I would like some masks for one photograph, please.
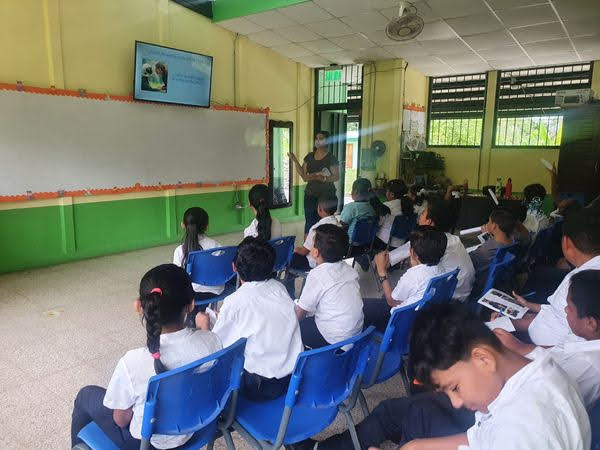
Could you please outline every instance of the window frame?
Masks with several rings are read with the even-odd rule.
[[[485,75],[484,84],[484,95],[482,115],[481,120],[482,120],[480,140],[480,145],[449,145],[429,144],[429,137],[431,118],[432,88],[434,78],[446,78],[444,77],[429,77],[429,79],[426,125],[425,135],[426,139],[426,148],[434,148],[441,149],[439,148],[462,149],[481,149],[483,144],[483,137],[485,128],[486,120],[487,97],[489,77],[487,72],[480,72],[478,73],[450,75],[446,77],[456,77],[478,75]]]
[[[528,70],[554,68],[590,64],[590,89],[593,78],[593,73],[594,65],[592,61],[583,61],[575,63],[519,68],[498,71],[495,96],[492,134],[491,149],[522,149],[526,150],[530,149],[547,150],[556,150],[561,149],[562,141],[557,145],[500,145],[496,143],[496,137],[498,125],[498,111],[500,90],[502,85],[501,81],[503,72],[511,72],[523,70]],[[563,114],[550,114],[533,116],[521,116],[525,118],[542,117],[564,116],[564,112]],[[561,87],[557,87],[557,91],[562,89]]]
[[[274,182],[274,166],[273,162],[274,154],[273,142],[274,132],[273,133],[274,128],[285,128],[289,129],[290,136],[289,139],[289,151],[290,153],[294,151],[293,146],[293,129],[294,125],[293,121],[285,121],[269,120],[269,183],[268,181],[269,209],[275,209],[286,208],[293,205],[293,173],[291,161],[288,164],[288,174],[289,180],[288,195],[289,201],[285,203],[279,203],[275,204],[273,201],[274,197],[273,195],[274,191],[273,180]]]

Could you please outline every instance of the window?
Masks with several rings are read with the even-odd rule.
[[[293,123],[289,122],[269,121],[270,153],[270,170],[269,187],[271,202],[270,207],[275,208],[289,207],[292,203],[291,188],[291,171],[290,160],[288,155],[292,150],[292,137]]]
[[[560,90],[571,89],[585,89],[591,87],[591,63],[505,71],[500,72],[496,100],[494,146],[529,147],[548,147],[559,146],[561,142],[563,118],[562,111],[555,103],[555,93]]]
[[[315,105],[327,108],[327,105],[345,105],[343,109],[347,109],[347,105],[356,103],[360,109],[362,98],[362,65],[350,65],[338,67],[316,69],[316,100]]]
[[[430,79],[428,117],[428,126],[427,143],[431,146],[458,146],[463,147],[480,146],[483,126],[483,120],[485,109],[486,83],[486,73],[468,75],[441,77],[434,77]]]

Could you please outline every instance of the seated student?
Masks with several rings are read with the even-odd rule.
[[[303,349],[300,331],[293,303],[282,283],[271,278],[275,261],[275,251],[269,244],[259,238],[247,237],[239,244],[233,265],[242,285],[225,299],[212,329],[214,333],[218,335],[225,346],[230,345],[242,337],[247,339],[245,352],[244,375],[242,381],[241,392],[247,398],[257,401],[273,399],[285,393],[298,355]],[[196,318],[196,326],[201,329],[209,329],[210,323],[208,315],[199,312]]]
[[[506,331],[499,329],[493,330],[505,347],[532,360],[543,356],[546,351],[577,385],[588,410],[593,406],[600,396],[600,302],[596,301],[597,293],[600,288],[600,270],[588,270],[580,272],[572,277],[569,292],[567,314],[569,325],[575,334],[586,340],[581,342],[568,341],[547,350],[519,341]],[[362,448],[380,444],[387,439],[401,445],[416,439],[445,436],[464,432],[474,424],[474,412],[465,407],[454,409],[447,395],[442,392],[425,392],[406,397],[383,400],[357,427],[357,435]],[[349,430],[318,443],[318,450],[341,450],[351,447],[352,442]],[[309,440],[294,448],[300,449],[313,449],[315,441]]]
[[[371,184],[369,180],[364,178],[357,178],[352,185],[352,191],[351,195],[353,200],[354,201],[345,205],[340,216],[340,221],[343,227],[348,228],[348,234],[351,238],[357,220],[371,217],[375,218],[377,215],[371,203],[373,197],[370,192]]]
[[[490,214],[488,223],[482,227],[482,231],[489,233],[492,237],[486,241],[469,254],[475,269],[475,280],[472,291],[473,295],[477,296],[481,294],[487,280],[490,267],[498,249],[507,245],[514,243],[513,234],[515,230],[516,220],[512,213],[504,209],[496,209]]]
[[[540,231],[548,227],[550,223],[548,216],[543,212],[543,203],[546,196],[546,190],[541,184],[535,183],[525,187],[523,191],[523,202],[527,210],[526,217],[522,224],[535,236]]]
[[[395,217],[400,215],[409,216],[413,215],[413,203],[407,195],[408,189],[405,182],[400,179],[388,181],[386,185],[386,197],[387,201],[382,204],[390,209],[390,213],[380,218],[379,225],[373,247],[377,250],[385,250],[389,242],[393,224]],[[391,247],[398,247],[405,242],[396,238],[392,238]]]
[[[263,184],[257,184],[252,187],[249,192],[249,200],[250,208],[256,217],[244,231],[244,237],[258,237],[266,241],[277,238],[282,236],[282,228],[280,223],[276,218],[272,218],[269,209],[269,196],[268,187]]]
[[[418,313],[414,323],[410,344],[411,352],[409,357],[414,376],[421,382],[446,393],[455,408],[465,407],[475,410],[475,424],[465,432],[444,437],[417,440],[405,445],[404,449],[453,448],[464,446],[474,449],[500,450],[521,448],[526,449],[542,448],[548,450],[582,450],[590,448],[591,434],[589,419],[577,387],[547,353],[532,361],[504,347],[496,335],[465,308],[447,304],[428,307]]]
[[[194,308],[194,293],[189,275],[183,269],[172,264],[165,264],[153,268],[144,275],[140,283],[139,296],[134,305],[145,326],[148,346],[128,351],[118,362],[107,389],[96,386],[86,386],[78,393],[73,409],[71,429],[72,447],[81,442],[76,434],[93,420],[119,449],[140,449],[141,430],[148,381],[152,376],[187,364],[219,351],[222,347],[220,340],[214,333],[186,328],[184,324],[186,315]],[[168,449],[180,446],[190,439],[191,434],[172,436],[154,434],[151,439],[152,448]]]
[[[440,263],[440,265],[446,268],[447,273],[459,267],[458,280],[453,299],[463,301],[469,298],[475,278],[475,270],[472,262],[464,246],[459,237],[450,233],[450,231],[454,226],[454,216],[450,207],[449,202],[443,199],[431,199],[427,203],[425,208],[418,217],[418,225],[431,226],[441,231],[446,235],[447,241],[447,247]],[[391,266],[397,264],[409,251],[410,243],[390,252],[389,257]]]
[[[379,278],[385,294],[385,302],[381,299],[365,299],[364,304],[365,327],[373,325],[380,331],[384,331],[394,308],[406,306],[421,300],[431,278],[444,274],[448,271],[439,265],[447,246],[447,239],[444,233],[431,227],[420,226],[410,234],[410,261],[411,267],[402,275],[393,291],[387,276],[387,267],[389,263],[389,256],[385,251],[376,255],[374,260]]]
[[[565,219],[563,227],[562,250],[566,260],[575,267],[563,280],[554,293],[547,300],[548,304],[541,305],[530,302],[519,296],[514,297],[523,305],[527,306],[530,310],[523,319],[513,320],[514,327],[520,331],[527,331],[533,343],[546,346],[555,345],[566,340],[570,332],[566,317],[565,309],[567,302],[567,295],[570,279],[574,275],[582,270],[595,269],[600,269],[600,215],[592,209],[585,208]]]
[[[316,267],[316,262],[311,255],[314,241],[316,228],[325,224],[332,224],[337,226],[341,226],[335,214],[338,204],[338,200],[336,196],[324,195],[319,197],[317,210],[320,220],[314,225],[310,229],[304,241],[303,246],[295,248],[294,254],[292,258],[291,267],[301,270],[309,270]]]
[[[348,249],[349,241],[347,233],[341,227],[331,224],[324,224],[316,228],[313,247],[311,251],[313,257],[317,264],[316,268],[310,271],[300,298],[296,300],[296,313],[300,322],[300,328],[304,345],[313,349],[336,343],[354,336],[362,332],[363,322],[363,304],[356,270],[343,261]]]

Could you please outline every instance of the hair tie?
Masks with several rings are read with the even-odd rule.
[[[159,293],[157,294],[162,295],[163,292],[162,292],[161,288],[155,287],[157,288],[153,288],[150,292],[151,294],[155,293]]]
[[[161,354],[159,353],[161,352],[154,352],[156,353],[152,353],[151,356],[156,360],[160,359]]]

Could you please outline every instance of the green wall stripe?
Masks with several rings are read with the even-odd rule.
[[[32,268],[177,242],[183,237],[180,224],[184,211],[191,206],[200,206],[207,210],[210,218],[208,234],[221,234],[240,231],[253,219],[248,207],[239,210],[235,208],[236,194],[232,191],[224,192],[135,199],[0,211],[0,231],[2,238],[0,253],[0,273]],[[296,186],[293,191],[293,206],[272,211],[273,216],[282,221],[303,221],[303,198],[304,186]],[[247,205],[247,191],[240,191],[239,196],[243,205]]]
[[[226,20],[245,16],[270,10],[305,2],[306,0],[215,0],[212,7],[213,13],[213,22],[218,22]]]

